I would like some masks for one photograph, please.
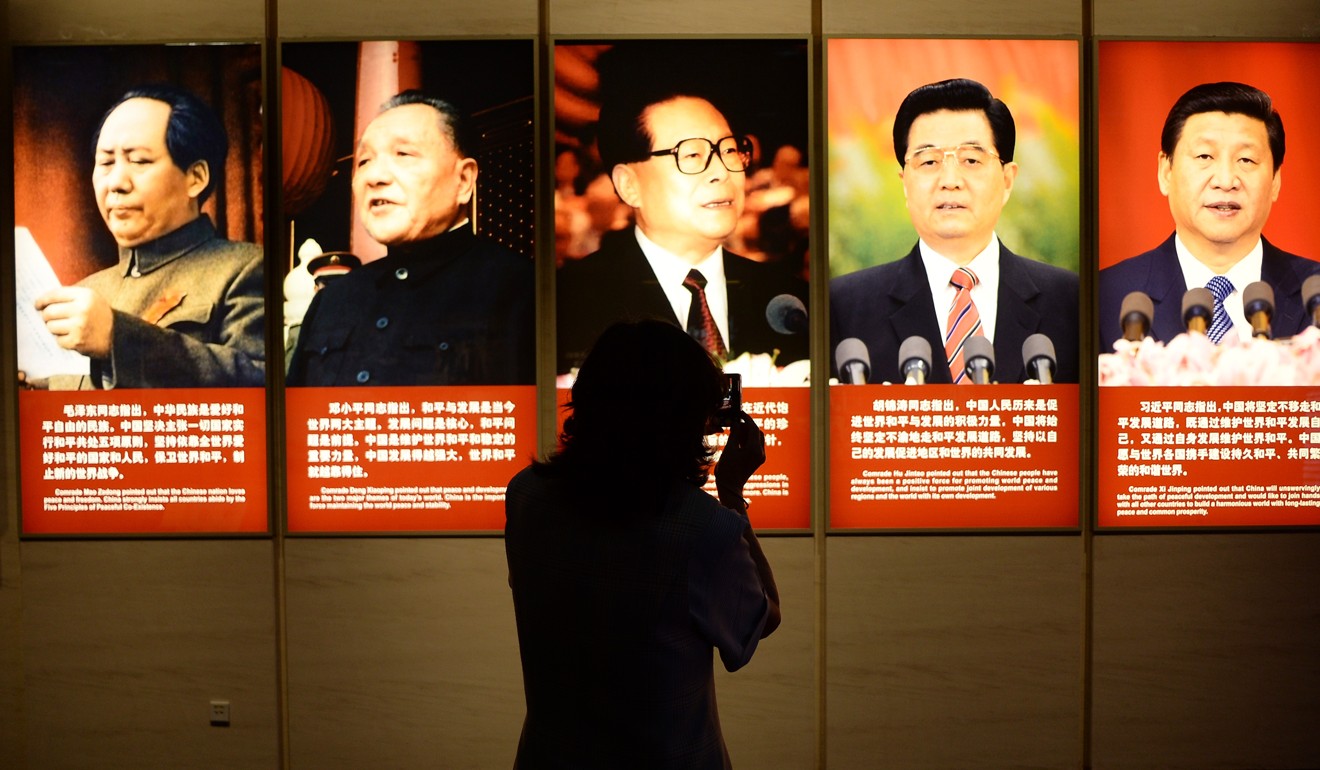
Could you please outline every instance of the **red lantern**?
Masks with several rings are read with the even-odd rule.
[[[294,216],[302,212],[322,194],[331,175],[333,164],[334,133],[331,113],[325,96],[306,78],[286,67],[282,71],[282,158],[284,209],[286,216]]]

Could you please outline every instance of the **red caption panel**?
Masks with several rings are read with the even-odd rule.
[[[292,388],[286,391],[288,470],[288,532],[376,532],[504,529],[504,495],[507,482],[534,458],[536,450],[536,397],[534,386],[461,386],[341,388]]]
[[[1079,387],[1072,385],[919,386],[847,385],[831,387],[830,492],[830,528],[835,529],[886,528],[1051,528],[1079,526],[1078,487]]]
[[[1099,527],[1179,527],[1320,525],[1320,388],[1255,386],[1204,388],[1162,387],[1102,387],[1099,408]]]
[[[253,388],[200,388],[191,389],[66,392],[33,390],[19,392],[19,441],[21,460],[23,534],[263,533],[267,530],[265,389]]]
[[[804,387],[745,387],[742,396],[742,407],[764,433],[766,445],[766,461],[745,485],[744,496],[750,503],[748,514],[753,526],[759,529],[809,529],[811,525],[810,502],[810,390]],[[557,423],[561,426],[566,414],[564,407],[570,396],[569,389],[561,388],[556,391],[559,408]],[[712,444],[720,448],[728,440],[726,432],[712,437]],[[712,496],[716,493],[713,474],[705,488]]]
[[[743,392],[743,409],[755,422],[765,435],[766,447],[766,463],[746,482],[743,496],[751,502],[747,515],[757,529],[810,529],[810,454],[809,389],[802,387],[748,387]],[[727,431],[716,437],[716,445],[722,447],[728,436]],[[709,492],[715,494],[713,475],[707,486]]]

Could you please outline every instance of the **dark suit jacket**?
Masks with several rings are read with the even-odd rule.
[[[910,336],[918,335],[931,342],[933,362],[927,383],[951,383],[935,308],[918,245],[902,260],[865,269],[833,279],[830,284],[831,354],[841,340],[852,337],[862,340],[870,354],[871,382],[903,382],[897,354],[901,343]],[[1054,343],[1057,361],[1055,382],[1074,383],[1078,381],[1079,278],[1074,272],[1014,255],[1000,243],[1000,273],[994,346],[996,363],[993,381],[1014,384],[1026,379],[1021,346],[1029,335],[1042,332]]]
[[[535,380],[535,280],[532,262],[473,232],[466,226],[422,242],[391,248],[387,256],[358,268],[317,292],[306,313],[285,383],[290,386],[331,386],[486,385],[533,384]]]
[[[1144,291],[1151,299],[1155,309],[1150,336],[1166,343],[1185,330],[1181,314],[1181,303],[1187,288],[1177,256],[1174,238],[1172,234],[1165,242],[1150,251],[1124,260],[1099,272],[1099,307],[1100,353],[1112,352],[1114,342],[1122,337],[1120,313],[1123,298],[1132,291]],[[1274,289],[1276,306],[1271,326],[1276,338],[1288,338],[1301,331],[1310,323],[1301,300],[1301,284],[1306,277],[1320,270],[1320,263],[1282,251],[1262,238],[1263,252],[1261,278]]]
[[[571,475],[529,467],[510,480],[506,500],[505,544],[522,665],[527,711],[514,766],[526,770],[569,768],[576,770],[657,770],[661,768],[716,770],[731,767],[719,725],[713,673],[714,651],[731,672],[748,662],[757,648],[768,614],[767,597],[743,537],[748,521],[689,483],[674,481],[659,513],[638,513],[622,498],[611,509],[590,504]]]
[[[566,264],[557,273],[557,322],[558,358],[557,373],[565,373],[580,364],[600,333],[616,320],[660,319],[684,327],[687,319],[678,319],[635,238],[632,228],[607,234],[600,250],[580,260]],[[780,366],[808,357],[807,334],[784,335],[774,331],[766,319],[766,305],[778,294],[791,294],[807,305],[807,284],[774,266],[755,262],[725,250],[724,263],[728,297],[730,339],[725,341],[732,358],[743,353],[778,353],[776,361]]]

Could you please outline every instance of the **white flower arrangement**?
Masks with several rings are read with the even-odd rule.
[[[1202,334],[1180,334],[1166,345],[1148,337],[1138,343],[1120,339],[1114,344],[1115,352],[1099,355],[1099,385],[1104,386],[1301,386],[1320,385],[1320,329],[1311,327],[1287,340],[1273,341],[1256,338],[1244,342],[1232,334],[1217,346]]]
[[[723,372],[741,374],[743,387],[807,387],[810,383],[810,363],[808,359],[799,360],[782,367],[776,366],[772,355],[745,353],[725,363],[723,367]],[[572,372],[556,376],[556,389],[570,389],[574,383],[577,371],[576,367]]]
[[[723,364],[724,373],[736,373],[741,375],[743,387],[804,387],[810,385],[810,361],[806,358],[781,367],[775,365],[773,356],[766,354],[755,354],[745,353]]]

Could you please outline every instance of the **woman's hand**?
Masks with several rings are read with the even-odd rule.
[[[745,483],[766,460],[764,435],[751,418],[744,411],[739,413],[730,429],[730,435],[715,469],[716,483],[719,499],[725,506],[744,513],[746,508],[742,494]]]

